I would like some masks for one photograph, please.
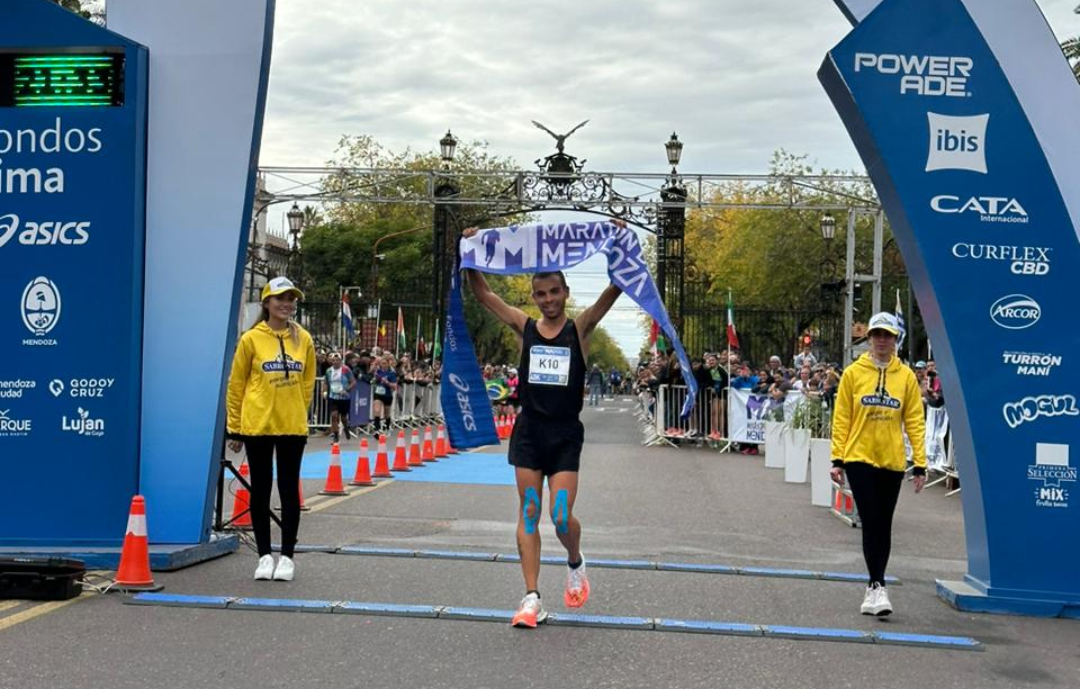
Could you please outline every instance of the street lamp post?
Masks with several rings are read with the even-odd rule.
[[[454,225],[454,211],[452,206],[445,202],[459,194],[460,190],[455,186],[450,178],[440,176],[434,189],[435,203],[433,213],[433,247],[432,256],[433,280],[432,305],[434,317],[437,322],[442,320],[445,314],[449,278],[455,264],[454,255],[457,245],[457,237]],[[457,140],[448,129],[446,134],[440,141],[440,153],[443,169],[448,170],[452,165],[457,144]]]
[[[684,243],[687,191],[677,173],[677,166],[681,159],[683,145],[674,131],[665,145],[667,161],[671,166],[671,173],[660,191],[661,205],[658,221],[656,285],[669,314],[674,314],[673,324],[680,339],[683,335],[684,305]]]
[[[298,287],[303,291],[303,272],[302,257],[300,245],[300,238],[306,217],[295,201],[292,207],[286,215],[291,237],[291,251],[289,263],[289,269],[290,277],[294,279]]]

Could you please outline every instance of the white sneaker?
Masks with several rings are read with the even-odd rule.
[[[590,594],[590,587],[586,572],[585,560],[582,554],[582,560],[580,565],[577,569],[567,568],[567,582],[564,594],[564,601],[567,606],[575,608],[584,606]]]
[[[880,586],[878,589],[878,596],[877,605],[874,612],[875,615],[882,617],[890,615],[893,611],[886,587]]]
[[[866,615],[873,615],[878,599],[878,589],[873,586],[868,586],[865,592],[864,599],[860,609],[861,614]]]
[[[260,557],[257,568],[254,575],[254,580],[271,580],[275,569],[275,565],[273,556],[268,554]]]
[[[522,600],[517,611],[512,619],[512,626],[517,627],[534,628],[539,624],[544,622],[547,618],[547,614],[543,607],[539,596],[534,593],[528,593]]]
[[[294,577],[295,567],[293,560],[286,556],[281,556],[273,573],[273,579],[277,581],[292,581]]]

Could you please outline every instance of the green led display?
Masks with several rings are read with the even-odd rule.
[[[0,56],[0,90],[0,107],[108,107],[123,105],[123,56],[119,54],[26,54],[11,53]]]

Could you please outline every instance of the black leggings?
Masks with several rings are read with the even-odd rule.
[[[869,583],[884,585],[885,571],[890,557],[892,520],[905,472],[883,469],[861,462],[845,463],[844,468],[856,505],[861,523],[864,556],[869,574]]]
[[[307,440],[307,436],[250,436],[245,439],[251,482],[251,517],[259,556],[271,554],[270,501],[273,482],[273,457],[276,449],[278,490],[281,507],[281,554],[293,558],[296,543],[300,516],[299,480],[302,457]]]

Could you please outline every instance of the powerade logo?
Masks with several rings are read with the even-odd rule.
[[[468,395],[470,389],[468,384],[456,374],[452,373],[448,377],[450,382],[457,391],[455,397],[466,428],[469,432],[477,430],[475,418]]]
[[[1009,366],[1016,366],[1015,375],[1048,377],[1054,369],[1063,364],[1063,356],[1040,353],[1006,351],[1002,355],[1002,362]]]
[[[1032,397],[1026,397],[1017,402],[1007,403],[1003,406],[1003,414],[1006,422],[1010,428],[1015,428],[1026,422],[1033,421],[1041,417],[1076,416],[1080,415],[1076,399],[1072,394],[1067,395],[1044,395]]]
[[[6,245],[17,235],[18,243],[25,246],[60,245],[78,246],[88,243],[90,222],[71,222],[55,221],[39,222],[26,221],[23,231],[19,232],[20,218],[15,214],[0,215],[0,248]]]
[[[931,209],[938,213],[947,214],[974,214],[978,216],[981,222],[996,223],[1018,223],[1025,224],[1029,222],[1028,213],[1016,198],[985,196],[964,198],[952,195],[939,195],[933,197],[930,202]]]
[[[986,174],[986,130],[990,114],[970,116],[951,116],[928,112],[930,140],[928,157],[925,170],[928,172],[940,170],[965,170]]]
[[[1012,330],[1019,330],[1028,328],[1036,324],[1041,316],[1041,307],[1033,298],[1022,294],[1011,294],[998,299],[990,308],[990,318],[1000,327]]]
[[[951,251],[953,256],[962,259],[984,260],[1007,263],[1012,274],[1031,276],[1044,276],[1050,272],[1051,264],[1050,253],[1054,250],[1049,247],[1034,247],[1007,245],[994,245],[967,243],[955,243]]]
[[[968,82],[973,66],[973,59],[966,57],[903,55],[893,54],[855,53],[854,72],[871,71],[888,76],[899,76],[899,91],[901,95],[912,94],[931,97],[967,97],[971,95],[968,89]]]

